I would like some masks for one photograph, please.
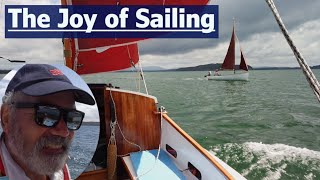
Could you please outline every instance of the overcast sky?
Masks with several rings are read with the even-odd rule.
[[[140,59],[143,66],[160,66],[164,68],[175,68],[192,66],[211,63],[221,63],[226,53],[230,39],[233,21],[233,16],[236,20],[236,32],[240,41],[241,46],[249,64],[254,67],[269,66],[298,66],[293,54],[280,31],[278,26],[265,0],[216,0],[209,3],[219,5],[219,38],[215,39],[150,39],[139,43],[140,53]],[[305,58],[309,65],[320,65],[320,58],[320,0],[275,0],[276,5],[285,24],[294,42]],[[39,4],[57,4],[61,0],[27,0],[21,1],[5,0],[1,0],[0,49],[0,55],[7,58],[25,60],[30,63],[63,63],[61,39],[4,39],[4,4]],[[8,67],[11,64],[2,60],[0,69]]]

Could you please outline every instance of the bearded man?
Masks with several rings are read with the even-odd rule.
[[[1,176],[6,176],[10,179],[19,180],[47,180],[70,179],[70,174],[66,164],[71,143],[74,136],[74,131],[79,130],[85,114],[83,112],[76,110],[75,101],[91,105],[95,104],[93,97],[85,91],[73,85],[70,81],[60,70],[53,66],[44,64],[28,64],[20,68],[12,79],[8,84],[1,108],[1,123],[3,130],[1,137],[0,148],[0,172]]]

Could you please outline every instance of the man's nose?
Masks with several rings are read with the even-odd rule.
[[[66,122],[65,122],[62,117],[59,122],[55,127],[51,129],[51,133],[54,135],[60,136],[63,137],[68,137],[70,135],[70,131],[67,127],[67,126]]]

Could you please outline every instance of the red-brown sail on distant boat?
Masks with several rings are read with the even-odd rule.
[[[216,80],[237,81],[248,81],[249,75],[248,66],[247,66],[245,58],[241,48],[239,44],[241,57],[239,68],[240,69],[236,68],[235,63],[235,45],[236,41],[240,43],[237,37],[235,30],[235,25],[233,25],[232,34],[229,46],[224,61],[221,66],[221,70],[219,71],[215,71],[214,75],[212,77],[211,75],[205,76],[209,80]]]
[[[235,66],[235,38],[236,34],[235,36],[235,30],[233,26],[233,30],[231,39],[228,50],[223,63],[221,67],[224,69],[235,69],[234,64]]]
[[[248,71],[248,67],[245,60],[242,50],[240,50],[241,54],[241,59],[239,68],[243,70]]]

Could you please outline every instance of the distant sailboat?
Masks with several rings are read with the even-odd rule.
[[[241,80],[244,81],[248,81],[249,76],[248,67],[242,51],[240,47],[241,59],[239,69],[236,70],[235,61],[235,47],[236,39],[238,39],[235,33],[235,27],[233,24],[233,30],[231,39],[228,50],[223,63],[220,70],[216,70],[213,75],[209,70],[209,74],[206,77],[210,80],[222,80],[237,81]]]

